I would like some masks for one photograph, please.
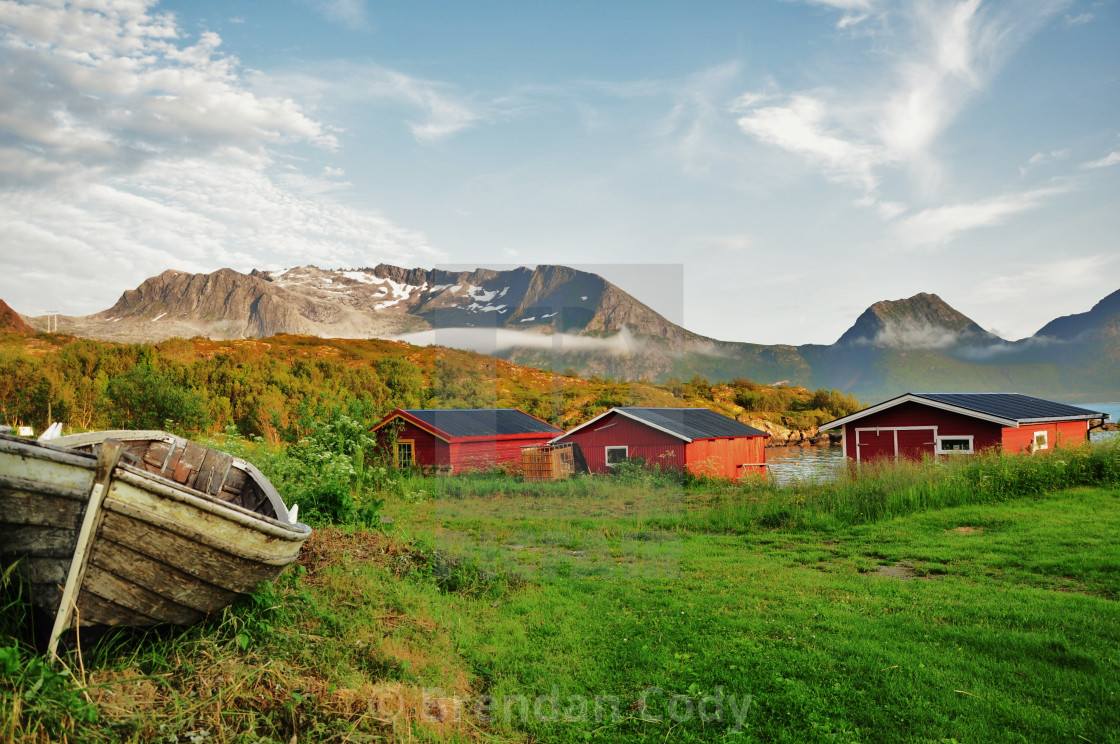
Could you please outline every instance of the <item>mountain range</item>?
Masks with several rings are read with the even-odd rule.
[[[345,338],[387,337],[477,350],[521,364],[631,380],[750,378],[758,382],[836,388],[872,400],[912,390],[965,391],[995,390],[1074,398],[1120,395],[1120,290],[1104,298],[1088,312],[1056,318],[1029,338],[1011,342],[992,334],[933,294],[875,303],[832,345],[766,345],[721,341],[696,334],[670,321],[598,275],[561,266],[457,272],[381,265],[371,268],[330,271],[308,266],[278,271],[238,272],[228,268],[202,275],[169,270],[124,293],[111,308],[86,317],[51,317],[51,327],[65,333],[113,341],[152,342],[172,337],[248,338],[290,334]],[[24,318],[35,329],[46,330],[48,318]]]

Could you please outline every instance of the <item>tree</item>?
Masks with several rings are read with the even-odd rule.
[[[196,392],[179,384],[171,375],[153,368],[148,362],[142,362],[126,372],[111,379],[106,387],[105,395],[110,405],[109,417],[112,425],[121,428],[144,429],[157,429],[170,428],[177,431],[199,431],[211,422],[203,396]]]
[[[404,359],[397,357],[386,357],[376,362],[376,371],[389,392],[389,403],[391,407],[402,408],[417,408],[421,400],[423,382],[422,377],[418,368]]]

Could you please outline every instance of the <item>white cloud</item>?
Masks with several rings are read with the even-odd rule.
[[[0,131],[19,163],[0,172],[6,185],[30,185],[55,177],[98,179],[107,172],[123,172],[173,152],[198,156],[231,146],[260,153],[269,145],[303,141],[329,149],[338,146],[335,138],[288,98],[255,96],[238,79],[238,59],[220,52],[218,35],[204,32],[194,44],[181,43],[170,15],[147,12],[151,3],[141,1],[95,10],[82,7],[0,3],[0,44],[6,63],[0,71],[0,99],[10,102],[0,114]]]
[[[883,221],[889,221],[906,212],[909,208],[907,205],[896,202],[870,198],[865,198],[856,201],[859,206],[866,206],[873,207]]]
[[[1009,56],[1045,20],[1069,3],[1065,0],[1041,0],[1008,8],[984,5],[978,0],[933,0],[897,6],[881,6],[846,0],[817,0],[843,12],[864,11],[877,14],[894,33],[873,37],[876,57],[894,60],[884,74],[869,76],[865,83],[846,80],[839,90],[818,89],[764,97],[754,93],[738,101],[732,108],[744,133],[796,155],[832,179],[857,186],[868,194],[876,194],[884,169],[905,166],[928,191],[933,191],[940,178],[940,168],[934,155],[934,143],[971,99],[986,88]]]
[[[1063,160],[1069,156],[1069,149],[1063,149],[1046,152],[1040,152],[1036,153],[1030,157],[1026,165],[1019,167],[1020,176],[1024,176],[1030,171],[1039,166],[1052,162]]]
[[[335,101],[387,103],[400,105],[408,110],[419,114],[419,118],[406,122],[415,140],[429,143],[444,139],[470,128],[492,116],[498,115],[498,105],[480,105],[459,93],[455,87],[444,83],[422,79],[374,64],[356,64],[337,62],[297,72],[255,76],[255,86],[261,90],[296,91],[308,99],[327,99]]]
[[[959,337],[956,332],[947,328],[913,321],[891,322],[877,333],[871,344],[893,348],[932,349],[948,348],[958,343]]]
[[[977,285],[973,291],[976,303],[982,301],[993,304],[1030,300],[1036,302],[1054,295],[1059,295],[1073,289],[1083,294],[1089,277],[1107,277],[1111,268],[1117,264],[1117,256],[1097,254],[1080,257],[1045,261],[1017,272],[991,278]]]
[[[1096,16],[1092,13],[1084,13],[1074,16],[1066,14],[1065,19],[1067,27],[1079,26],[1091,22]]]
[[[740,73],[740,63],[730,62],[706,68],[681,80],[673,81],[641,81],[625,86],[600,86],[601,91],[622,99],[652,96],[656,97],[667,96],[672,100],[672,106],[667,116],[656,122],[653,131],[655,136],[669,143],[668,149],[671,155],[681,163],[687,174],[704,179],[711,178],[714,169],[719,168],[735,157],[735,149],[726,142],[726,114],[718,101],[723,100]]]
[[[758,106],[752,104],[765,99],[755,95],[740,98],[732,110],[744,113],[736,121],[743,132],[793,153],[800,155],[838,180],[855,183],[867,191],[874,191],[877,185],[873,171],[883,160],[885,153],[881,148],[855,140],[849,133],[840,131],[827,104],[820,99],[807,95],[793,95],[782,104]]]
[[[9,102],[0,111],[0,295],[24,307],[35,307],[46,286],[66,287],[56,309],[77,315],[104,309],[123,290],[168,267],[209,272],[222,265],[246,269],[274,264],[368,265],[379,261],[416,262],[440,259],[421,234],[398,227],[376,212],[344,206],[327,195],[347,185],[336,180],[343,173],[301,160],[282,163],[283,148],[293,142],[332,151],[338,145],[333,133],[288,96],[263,96],[245,84],[237,59],[220,51],[221,39],[208,31],[193,42],[184,41],[171,15],[155,12],[150,0],[136,0],[93,9],[81,5],[0,3],[0,99]]]
[[[908,246],[938,246],[949,242],[962,232],[1001,224],[1013,215],[1035,209],[1057,194],[1063,193],[1068,189],[1052,187],[965,203],[954,204],[923,210],[898,222],[895,227],[895,236]]]
[[[329,20],[344,25],[359,29],[368,27],[369,21],[367,7],[365,0],[306,0],[318,9]]]
[[[870,14],[853,14],[844,15],[837,23],[837,28],[844,29],[860,23],[868,18]]]
[[[1120,164],[1120,151],[1113,151],[1102,158],[1095,161],[1088,162],[1083,164],[1081,168],[1089,169],[1093,169],[1109,167]]]
[[[429,247],[423,235],[397,227],[378,214],[333,203],[313,188],[303,194],[290,183],[282,184],[250,165],[198,159],[151,163],[123,178],[68,191],[42,188],[10,193],[0,202],[0,234],[4,234],[5,254],[0,263],[6,276],[73,274],[68,281],[78,290],[68,294],[61,311],[78,315],[105,309],[120,292],[169,267],[205,273],[224,265],[243,270],[274,265],[316,264],[357,267],[382,261],[410,264],[437,261],[444,257]],[[27,295],[35,288],[4,285],[4,294],[24,304],[36,301]]]
[[[563,333],[547,334],[501,328],[441,328],[397,336],[395,339],[416,345],[425,346],[435,344],[474,351],[490,355],[516,348],[544,350],[554,350],[557,354],[582,351],[604,352],[616,355],[626,355],[640,352],[644,345],[626,330],[605,338],[586,337]]]
[[[843,15],[837,24],[837,28],[842,29],[858,24],[870,17],[874,3],[870,0],[806,0],[809,4],[820,5],[843,11]]]
[[[807,0],[812,4],[823,5],[843,10],[869,10],[872,5],[871,0]]]
[[[1040,260],[1025,254],[1016,262],[1014,256],[1004,263],[998,275],[983,279],[968,290],[968,297],[963,299],[972,309],[991,321],[990,330],[1005,338],[1018,339],[1030,336],[1057,316],[1087,310],[1098,299],[1117,290],[1116,271],[1120,264],[1120,258],[1110,253],[1098,253],[1075,257],[1060,257],[1056,251]]]

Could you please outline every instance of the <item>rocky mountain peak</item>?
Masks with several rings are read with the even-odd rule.
[[[998,343],[1000,339],[986,331],[969,318],[953,308],[935,294],[920,293],[909,298],[890,301],[880,301],[870,306],[838,340],[837,345],[865,345],[894,348],[937,349],[963,344],[977,344]]]

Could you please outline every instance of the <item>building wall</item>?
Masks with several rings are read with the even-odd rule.
[[[515,438],[501,438],[482,441],[460,442],[452,439],[450,446],[450,461],[454,473],[483,470],[487,470],[496,467],[511,467],[520,471],[521,461],[521,447],[550,441],[556,434],[546,433],[538,436],[519,435]]]
[[[613,412],[590,427],[561,438],[560,442],[575,442],[579,445],[592,473],[606,473],[611,471],[606,462],[606,447],[626,446],[628,458],[642,457],[648,465],[658,465],[665,470],[680,470],[686,468],[694,474],[733,479],[750,472],[761,473],[765,470],[758,466],[744,469],[738,466],[765,462],[765,437],[730,437],[696,440],[686,443],[675,437]]]
[[[1088,437],[1088,421],[1071,421],[1042,424],[1028,424],[1018,427],[1008,427],[1003,429],[1002,444],[1004,451],[1008,453],[1024,453],[1030,451],[1030,445],[1034,442],[1035,432],[1047,432],[1047,450],[1063,447],[1076,446],[1087,441]]]
[[[397,441],[413,440],[415,464],[420,467],[447,467],[450,463],[448,444],[430,433],[403,419],[399,419],[384,428],[398,430]],[[378,429],[379,441],[387,444],[389,437],[383,434],[385,429]]]
[[[845,454],[852,459],[857,459],[857,442],[856,429],[859,429],[860,461],[893,456],[896,440],[900,456],[916,460],[927,454],[933,455],[933,437],[972,436],[974,452],[992,449],[1000,449],[1007,453],[1027,452],[1036,432],[1047,431],[1048,449],[1081,444],[1088,439],[1088,424],[1084,421],[1077,421],[1007,427],[913,402],[908,402],[843,426]]]
[[[893,457],[896,429],[898,437],[898,449],[902,456],[918,460],[925,454],[933,454],[933,427],[937,436],[972,436],[974,452],[1002,445],[1002,428],[997,424],[914,402],[907,402],[848,424],[844,425],[844,441],[845,453],[848,457],[862,461],[887,456]],[[862,450],[857,458],[857,428]]]
[[[606,464],[605,447],[610,446],[628,446],[628,458],[642,457],[649,465],[658,464],[665,470],[681,470],[685,465],[685,443],[677,438],[616,413],[611,413],[589,427],[560,438],[558,442],[574,442],[579,444],[591,473],[606,473],[611,471]]]
[[[695,440],[685,446],[686,467],[692,474],[735,479],[747,474],[765,474],[765,468],[760,466],[765,462],[765,437],[733,437]],[[752,467],[741,468],[744,464]]]

